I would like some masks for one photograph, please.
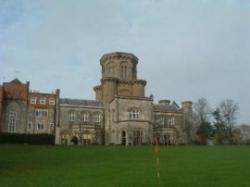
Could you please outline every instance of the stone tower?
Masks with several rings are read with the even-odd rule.
[[[100,63],[102,67],[102,72],[101,85],[94,87],[94,90],[96,94],[96,100],[102,101],[108,103],[113,100],[115,96],[124,96],[141,97],[145,97],[145,90],[146,80],[137,80],[137,70],[138,58],[134,55],[130,53],[118,52],[114,52],[103,55],[101,59],[100,58]]]
[[[132,125],[132,121],[128,119],[128,109],[125,110],[125,108],[130,107],[138,107],[143,105],[144,99],[147,106],[151,106],[151,100],[145,97],[145,89],[146,81],[137,79],[137,70],[138,58],[134,55],[130,53],[118,52],[111,53],[105,54],[100,58],[100,62],[102,69],[101,85],[94,87],[94,90],[96,94],[96,100],[103,102],[105,116],[105,120],[103,128],[104,136],[104,140],[105,144],[110,144],[114,139],[113,143],[117,143],[114,137],[118,137],[121,135],[121,131],[125,132],[126,136],[126,144],[128,144],[128,134],[133,132],[131,130],[134,125]],[[122,121],[123,116],[121,114],[127,115],[126,116],[127,123],[120,126],[126,129],[121,130],[112,128]],[[149,124],[139,123],[149,131]],[[118,109],[116,105],[124,105],[123,109]],[[117,120],[118,121],[114,122],[115,115],[117,115]],[[146,107],[143,108],[147,111],[151,110]],[[126,104],[117,104],[125,101]],[[114,114],[114,111],[120,111],[116,114]],[[128,131],[129,126],[133,126],[132,127]],[[148,113],[146,116],[150,116]]]
[[[186,140],[184,140],[188,143],[192,143],[190,142],[192,138],[192,104],[194,104],[190,101],[185,101],[183,102],[182,102],[183,118],[183,130],[185,131],[184,133],[186,136]]]

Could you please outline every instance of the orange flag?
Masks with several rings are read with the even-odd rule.
[[[158,154],[160,153],[160,146],[158,142],[158,139],[155,144],[154,149],[155,153]]]

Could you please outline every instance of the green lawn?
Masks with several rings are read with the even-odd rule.
[[[59,187],[67,186],[68,187],[110,187],[114,186],[123,187],[128,186],[149,187],[158,186],[156,174],[156,159],[151,146],[133,147],[90,146],[86,147],[76,146],[77,147],[51,146],[8,145],[0,145],[0,187],[22,186],[27,187],[33,186],[38,187],[52,186]],[[166,147],[161,146],[160,163],[161,182],[160,186],[175,187],[181,186],[188,187],[227,187],[231,186],[240,187],[250,187],[250,147],[246,146],[235,146],[201,147],[198,146]]]

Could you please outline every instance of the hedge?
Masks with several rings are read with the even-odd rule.
[[[55,138],[54,135],[48,134],[26,134],[8,133],[0,133],[0,144],[8,143],[11,144],[40,144],[40,145],[44,144],[48,144],[53,145],[54,143]]]

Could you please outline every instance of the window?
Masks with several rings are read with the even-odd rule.
[[[168,125],[173,126],[175,125],[175,117],[171,117],[168,121]]]
[[[133,136],[133,144],[136,145],[142,144],[142,131],[141,131],[137,130],[139,131],[134,131]]]
[[[126,64],[124,63],[122,63],[121,67],[121,71],[122,79],[125,79],[123,80],[127,79],[127,69],[128,69]]]
[[[38,123],[37,128],[39,130],[43,130],[44,129],[44,125],[40,123]]]
[[[163,125],[164,125],[165,121],[165,117],[164,116],[160,116],[160,124]]]
[[[55,99],[54,98],[50,98],[49,101],[49,105],[55,105]]]
[[[107,66],[107,76],[113,76],[115,68],[114,63],[113,62],[109,62]]]
[[[10,111],[9,115],[8,130],[9,133],[15,133],[16,131],[16,127],[17,113],[14,111]]]
[[[32,123],[30,121],[28,124],[28,129],[31,129],[32,127]]]
[[[30,104],[36,104],[37,97],[36,99],[36,97],[32,97],[30,100]]]
[[[43,105],[47,104],[46,103],[46,98],[41,98],[40,100],[40,104]]]
[[[139,119],[140,111],[137,109],[132,109],[130,112],[130,119],[133,120]]]
[[[88,121],[89,115],[86,111],[83,115],[83,121],[86,122]]]
[[[95,122],[99,122],[97,123],[101,122],[101,114],[100,113],[96,113],[95,116]]]
[[[71,121],[75,121],[75,119],[76,115],[74,111],[71,111],[69,115],[70,122]]]
[[[36,117],[47,117],[48,113],[49,112],[45,109],[38,109],[34,112],[36,113]]]
[[[54,130],[54,123],[50,123],[50,132],[52,133]]]

